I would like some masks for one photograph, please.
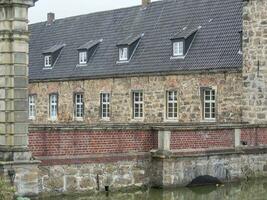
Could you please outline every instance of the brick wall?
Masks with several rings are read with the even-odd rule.
[[[190,149],[214,148],[233,147],[234,143],[234,132],[233,128],[228,130],[224,130],[202,131],[173,131],[171,135],[171,140],[170,147],[171,145],[171,150]]]
[[[247,142],[247,145],[250,146],[267,145],[267,128],[255,128],[253,129],[242,129],[241,134],[241,141]]]
[[[151,131],[134,131],[130,130],[128,131],[86,131],[82,132],[80,131],[64,132],[58,131],[52,132],[31,132],[29,135],[29,146],[34,156],[78,156],[94,154],[117,153],[142,152],[148,152],[152,149],[157,147],[157,134]]]

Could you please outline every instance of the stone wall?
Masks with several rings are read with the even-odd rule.
[[[189,122],[199,122],[203,121],[202,112],[201,94],[200,87],[211,87],[217,90],[217,122],[241,122],[241,109],[239,105],[241,104],[242,78],[241,73],[205,73],[203,74],[194,74],[163,76],[154,76],[136,77],[75,81],[53,82],[47,82],[31,83],[29,89],[29,94],[37,94],[37,114],[36,118],[32,123],[37,124],[74,122],[73,112],[73,94],[76,92],[84,92],[85,112],[84,123],[90,124],[101,123],[135,123],[141,121],[132,119],[132,109],[131,90],[143,90],[144,96],[144,118],[141,122],[150,123],[166,122],[166,90],[174,90],[178,91],[178,119],[173,121],[182,123]],[[110,121],[100,120],[100,92],[111,92],[111,116]],[[52,122],[48,120],[49,110],[49,93],[58,93],[59,96],[58,121]]]
[[[263,0],[251,0],[245,3],[243,15],[243,57],[244,63],[243,70],[244,84],[243,121],[254,123],[267,123],[267,11],[267,1]]]
[[[185,186],[191,183],[191,181],[198,177],[207,175],[209,176],[218,178],[221,182],[229,182],[236,181],[249,178],[267,177],[267,154],[266,149],[243,149],[241,150],[234,150],[230,152],[223,151],[219,152],[206,152],[202,154],[185,155],[181,155],[177,154],[164,157],[161,155],[153,154],[152,165],[151,185],[161,187],[166,187]]]
[[[109,190],[113,191],[118,190],[129,188],[138,188],[145,187],[149,185],[149,181],[150,155],[147,158],[139,160],[140,159],[124,160],[115,162],[103,163],[96,162],[89,164],[56,165],[51,165],[41,166],[39,174],[40,191],[43,193],[50,193],[50,194],[54,192],[59,193],[66,192],[64,193],[76,192],[101,191],[105,190],[105,186],[109,186]]]

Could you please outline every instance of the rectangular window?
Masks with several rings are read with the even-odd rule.
[[[204,119],[209,120],[215,120],[215,107],[216,103],[215,96],[215,90],[211,89],[205,89],[204,92]]]
[[[122,61],[127,61],[128,59],[128,48],[126,47],[122,47],[124,48],[119,48],[119,60]]]
[[[81,52],[79,52],[79,64],[86,64],[87,62],[87,52],[85,51]]]
[[[49,99],[50,103],[50,119],[52,120],[56,120],[57,118],[58,101],[58,95],[56,94],[51,94]]]
[[[134,93],[133,91],[133,117],[136,118],[143,118],[143,92],[139,91],[135,91]]]
[[[50,55],[46,55],[44,58],[44,66],[47,67],[51,67],[52,63],[52,56]]]
[[[84,98],[82,93],[78,93],[76,94],[75,95],[75,99],[74,97],[75,101],[75,117],[76,119],[80,119],[84,117]]]
[[[29,100],[28,98],[29,106],[29,119],[33,119],[31,120],[35,119],[36,115],[36,95],[29,95]]]
[[[110,115],[110,94],[108,93],[101,93],[101,118],[104,119],[109,119]]]
[[[182,41],[178,41],[180,42],[173,42],[173,56],[183,56],[184,54],[184,42]]]
[[[167,119],[177,119],[178,115],[178,112],[177,91],[167,91]]]

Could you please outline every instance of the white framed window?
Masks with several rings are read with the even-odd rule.
[[[177,91],[167,91],[167,119],[177,119],[178,115],[178,106]]]
[[[86,51],[82,51],[80,52],[79,53],[79,64],[86,64],[87,62],[87,52]]]
[[[51,67],[52,65],[52,56],[50,55],[46,55],[44,58],[44,66],[47,67]]]
[[[143,109],[144,105],[143,100],[143,92],[141,91],[134,91],[133,94],[133,118],[143,118]]]
[[[49,102],[50,106],[49,104],[50,110],[50,119],[52,120],[56,120],[57,118],[58,102],[58,95],[56,94],[51,94],[49,97]]]
[[[204,92],[204,119],[207,120],[215,120],[216,112],[216,95],[215,97],[216,93],[215,90],[211,89],[205,89]]]
[[[75,110],[74,114],[76,119],[82,119],[84,116],[84,95],[81,93],[77,93],[74,98],[75,102],[74,101],[75,105]]]
[[[119,60],[122,61],[127,61],[128,59],[128,48],[126,47],[121,47],[123,48],[119,48]]]
[[[29,119],[34,120],[36,116],[36,95],[29,95],[28,101],[29,105]]]
[[[101,118],[104,119],[109,119],[110,117],[110,93],[101,93]]]
[[[182,41],[175,41],[177,42],[173,42],[173,56],[183,56],[184,54],[184,42]]]

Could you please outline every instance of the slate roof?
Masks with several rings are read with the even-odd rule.
[[[82,50],[87,49],[87,50],[102,42],[102,39],[98,39],[100,40],[92,40],[84,44],[77,48],[78,50]]]
[[[42,52],[44,54],[53,53],[61,49],[66,45],[64,44],[58,44],[54,45],[51,47],[47,49]]]
[[[164,0],[151,3],[145,10],[139,6],[95,13],[56,20],[51,26],[46,26],[45,22],[30,25],[30,48],[29,73],[30,81],[75,78],[91,78],[142,73],[173,72],[178,73],[186,71],[205,70],[227,70],[240,69],[242,66],[242,55],[239,54],[240,42],[240,36],[239,31],[242,30],[242,0]],[[182,31],[184,27],[200,27],[185,59],[170,59],[172,55],[172,46],[171,39],[173,35]],[[118,43],[131,35],[135,36],[143,33],[144,35],[130,62],[126,63],[117,63],[118,55]],[[77,48],[91,40],[95,40],[104,39],[98,46],[95,53],[90,59],[87,66],[81,67],[77,67],[78,59],[78,53]],[[42,52],[56,44],[66,44],[52,70],[43,70],[43,57]]]

